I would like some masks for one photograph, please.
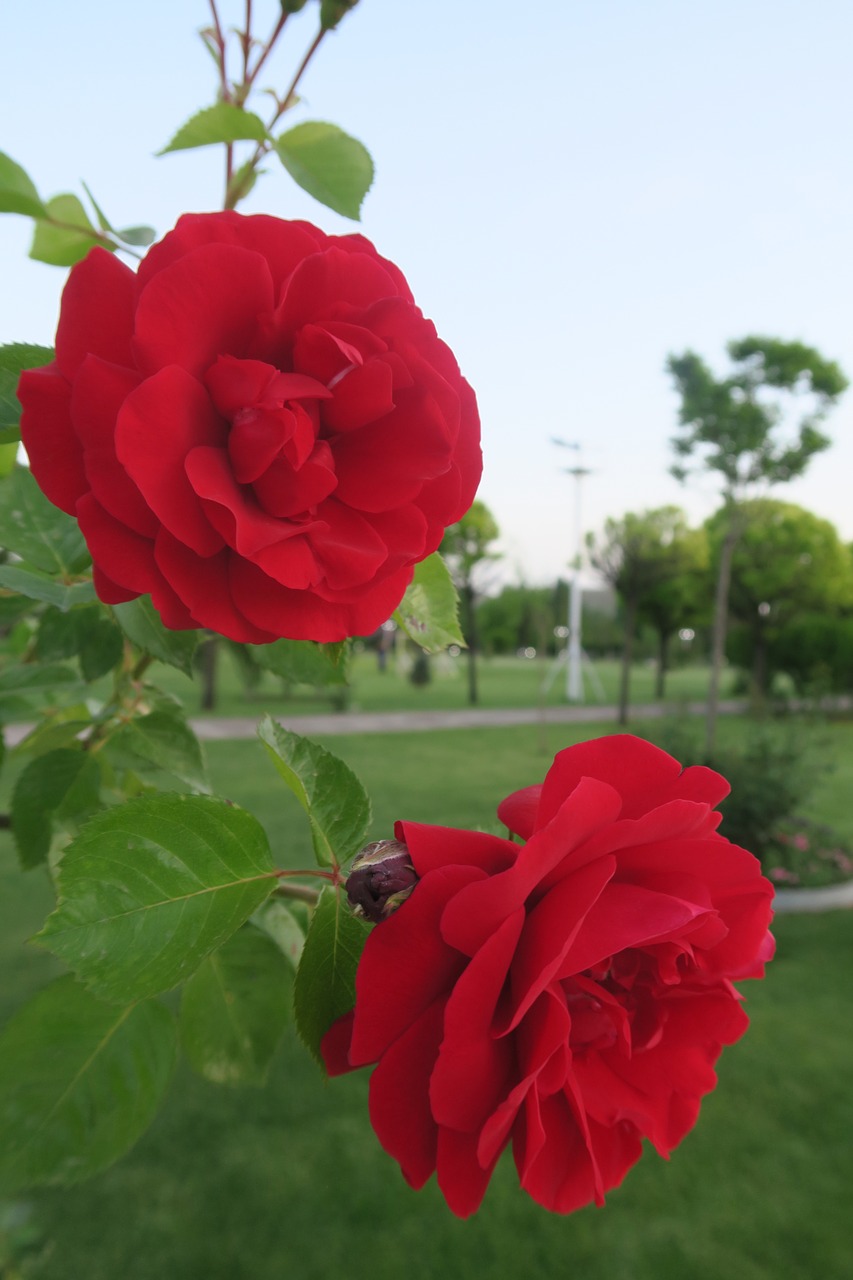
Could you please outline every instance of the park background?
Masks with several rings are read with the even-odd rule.
[[[484,423],[487,468],[481,494],[503,530],[484,590],[538,590],[557,619],[571,545],[571,491],[552,435],[583,442],[590,469],[584,527],[599,531],[607,518],[676,502],[696,527],[719,505],[713,483],[684,489],[667,475],[677,403],[662,367],[668,352],[692,346],[716,364],[728,339],[753,331],[803,338],[851,372],[847,58],[853,15],[844,3],[673,3],[411,4],[364,0],[318,60],[304,89],[311,116],[338,121],[372,149],[379,176],[365,207],[364,230],[404,271],[478,392]],[[846,1192],[851,1176],[849,913],[780,918],[778,957],[765,984],[747,992],[753,1031],[722,1057],[720,1088],[669,1165],[648,1156],[604,1210],[551,1220],[519,1194],[506,1164],[473,1223],[450,1220],[434,1187],[413,1196],[367,1127],[363,1078],[326,1084],[286,1038],[265,1091],[221,1092],[182,1073],[167,1110],[126,1161],[79,1189],[34,1195],[1,1222],[6,1277],[244,1277],[407,1276],[580,1273],[587,1277],[847,1277],[853,1263]],[[163,233],[183,209],[216,207],[222,178],[212,154],[154,160],[152,154],[212,92],[211,67],[187,30],[205,19],[195,6],[152,2],[143,14],[90,0],[72,8],[47,0],[5,15],[4,150],[24,162],[47,194],[88,183],[117,222],[150,221]],[[398,816],[430,821],[440,785],[446,822],[489,827],[504,793],[539,778],[560,746],[613,728],[612,721],[552,725],[538,707],[565,701],[559,680],[542,696],[559,638],[537,620],[539,642],[522,635],[482,661],[481,704],[532,707],[529,726],[319,739],[347,758],[373,793],[377,836]],[[370,648],[358,657],[343,711],[328,691],[279,687],[268,675],[247,694],[232,655],[222,655],[217,710],[231,714],[322,712],[340,722],[356,709],[418,710],[467,704],[463,657],[434,661],[426,684],[411,681],[416,653],[381,675]],[[308,850],[295,808],[263,769],[256,744],[230,741],[207,746],[217,790],[258,813],[283,859],[298,866]],[[0,223],[5,277],[0,340],[51,341],[62,273],[24,259],[30,234],[23,220]],[[19,875],[7,837],[2,852],[3,1018],[51,976],[49,957],[20,959],[48,904],[45,884]],[[802,810],[853,842],[849,804],[853,743],[844,715],[808,720],[809,752],[822,763]],[[829,422],[835,445],[780,496],[834,522],[842,543],[853,535],[848,492],[853,449],[849,398]],[[671,718],[663,726],[633,714],[631,727],[652,737],[683,731],[683,704],[704,694],[702,623],[669,680]],[[249,207],[351,229],[272,175],[260,186]],[[595,662],[611,704],[620,637],[618,607]],[[647,634],[631,683],[637,704],[653,699],[652,643]],[[744,745],[754,722],[731,716],[720,729],[723,747]],[[821,670],[804,690],[813,713],[820,694],[846,692]],[[742,683],[733,667],[726,693],[750,695],[747,663]],[[773,694],[797,692],[781,671]],[[793,727],[805,759],[805,729]],[[842,629],[851,607],[837,602]]]

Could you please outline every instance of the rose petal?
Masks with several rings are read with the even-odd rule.
[[[200,378],[221,355],[250,356],[260,317],[274,308],[274,288],[268,264],[260,254],[241,247],[207,243],[176,260],[153,276],[141,291],[136,308],[134,350],[138,367],[149,375],[174,364]]]
[[[51,363],[47,367],[24,371],[19,380],[17,393],[22,405],[21,438],[28,455],[31,470],[39,486],[52,503],[69,514],[74,514],[77,500],[90,489],[84,467],[80,443],[72,424],[70,412],[71,387],[56,365]]]
[[[113,254],[97,245],[70,273],[63,292],[56,338],[56,362],[63,374],[71,381],[87,354],[96,355],[108,362],[129,367],[134,366],[131,343],[134,326],[134,309],[137,293],[137,279],[132,271]]]
[[[176,538],[201,556],[213,555],[224,546],[224,540],[211,524],[186,474],[185,463],[189,452],[200,445],[224,445],[226,425],[213,408],[205,389],[183,369],[172,365],[142,382],[125,400],[118,417],[115,437],[117,457],[162,525]]]
[[[411,1186],[419,1189],[435,1171],[438,1131],[429,1106],[429,1080],[443,1031],[444,1000],[439,999],[414,1016],[412,1022],[387,1050],[371,1076],[369,1100],[371,1123],[383,1148],[400,1163],[403,1174]],[[393,916],[374,931],[372,937],[397,917]]]

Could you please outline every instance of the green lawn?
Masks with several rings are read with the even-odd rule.
[[[375,1142],[367,1120],[365,1073],[326,1084],[291,1035],[283,1043],[266,1090],[222,1091],[179,1070],[164,1112],[130,1157],[80,1188],[34,1193],[30,1198],[52,1250],[32,1274],[39,1280],[400,1280],[581,1277],[595,1280],[846,1280],[853,1270],[848,1190],[853,1182],[853,1113],[850,973],[853,969],[853,914],[779,919],[779,953],[766,982],[745,987],[753,1028],[721,1061],[720,1088],[706,1103],[699,1125],[667,1164],[650,1152],[602,1210],[589,1209],[565,1220],[549,1216],[519,1192],[510,1160],[500,1166],[481,1212],[466,1224],[451,1218],[434,1186],[413,1194]],[[395,817],[472,826],[494,824],[494,805],[508,790],[540,779],[557,748],[596,732],[595,726],[528,727],[327,739],[327,744],[358,770],[374,797],[375,835],[386,834]],[[265,822],[279,861],[303,866],[310,846],[300,813],[257,743],[210,743],[208,752],[218,791],[251,808]],[[37,873],[25,878],[16,872],[5,835],[0,850],[0,962],[5,979],[0,994],[3,1017],[53,972],[51,958],[31,951],[24,964],[20,943],[37,928],[50,901],[47,886]],[[838,724],[828,731],[838,769],[825,774],[813,813],[853,828],[846,804],[853,770],[853,727]]]
[[[445,654],[431,660],[432,680],[425,686],[416,686],[408,679],[406,657],[398,663],[392,659],[385,673],[378,670],[375,655],[367,652],[355,655],[352,663],[348,701],[353,710],[375,711],[465,708],[469,705],[465,654],[455,658]],[[555,670],[552,660],[499,657],[478,660],[479,704],[485,708],[565,705],[565,667]],[[215,715],[249,715],[269,710],[275,714],[308,714],[333,710],[331,691],[324,695],[302,685],[285,694],[279,679],[265,672],[257,689],[245,691],[230,653],[225,649],[219,656]],[[700,664],[677,668],[667,677],[666,700],[673,705],[707,696],[708,669]],[[154,680],[181,697],[193,715],[199,713],[199,684],[176,672],[158,665]],[[632,671],[631,701],[636,705],[654,702],[654,667],[648,664],[637,664]],[[619,664],[616,660],[596,660],[593,669],[603,689],[603,704],[614,704],[618,698]],[[595,706],[601,697],[596,685],[585,677],[586,701]],[[724,697],[731,691],[733,676],[726,674],[723,686]]]

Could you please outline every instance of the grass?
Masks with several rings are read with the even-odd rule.
[[[465,708],[469,705],[465,654],[455,658],[445,654],[431,660],[432,680],[425,686],[415,686],[408,678],[408,662],[404,654],[399,661],[391,660],[385,673],[378,671],[375,654],[364,652],[355,655],[351,666],[348,705],[352,710],[375,711]],[[555,670],[553,660],[495,657],[478,660],[479,705],[488,708],[565,705],[565,667]],[[333,691],[322,693],[301,685],[286,694],[279,679],[265,672],[257,689],[246,691],[229,651],[223,649],[218,659],[217,704],[212,714],[246,716],[268,710],[275,714],[311,714],[333,710]],[[689,665],[675,669],[667,679],[666,701],[673,706],[706,697],[708,676],[705,666]],[[618,696],[619,662],[597,659],[592,669],[602,685],[602,697],[586,675],[585,686],[589,703],[615,704]],[[199,714],[200,685],[176,671],[158,665],[154,680],[182,698],[191,714]],[[654,668],[647,664],[637,664],[632,671],[631,701],[636,705],[654,702]],[[733,676],[724,678],[723,696],[730,694]],[[549,690],[542,687],[553,677]]]
[[[519,1192],[510,1160],[501,1163],[480,1214],[465,1224],[452,1219],[434,1185],[417,1194],[406,1188],[394,1163],[380,1151],[367,1122],[365,1073],[326,1084],[292,1036],[285,1037],[266,1090],[222,1091],[179,1069],[163,1113],[129,1158],[78,1188],[37,1192],[29,1197],[51,1250],[30,1274],[40,1280],[319,1280],[338,1275],[354,1280],[431,1280],[437,1273],[464,1280],[520,1275],[540,1280],[566,1274],[592,1280],[813,1280],[846,1280],[853,1270],[848,1191],[853,1179],[853,1092],[850,1088],[851,1031],[849,977],[853,963],[853,918],[846,913],[778,920],[779,953],[765,982],[746,986],[752,1030],[722,1057],[719,1090],[707,1100],[697,1126],[667,1164],[649,1152],[603,1210],[588,1209],[567,1219],[550,1217]],[[374,835],[386,834],[395,816],[469,826],[493,824],[495,801],[514,788],[540,779],[557,748],[611,726],[523,728],[335,738],[326,744],[358,770],[374,797]],[[310,854],[303,816],[255,742],[210,743],[208,751],[217,790],[255,811],[267,827],[279,862],[297,865]],[[51,897],[43,878],[18,874],[5,836],[0,849],[0,1005],[4,1016],[47,980],[54,962],[39,952],[22,961],[22,943],[40,924]],[[829,730],[838,768],[825,776],[814,798],[814,817],[832,818],[853,835],[848,799],[853,767],[853,727],[839,724]],[[725,734],[743,732],[741,724],[726,721]]]

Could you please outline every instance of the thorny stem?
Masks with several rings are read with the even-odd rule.
[[[283,11],[269,39],[263,47],[256,63],[251,72],[246,71],[245,85],[247,92],[253,85],[258,73],[269,55],[284,27],[288,14]],[[247,7],[250,7],[251,0],[247,0]]]
[[[246,0],[245,5],[245,29],[242,35],[243,65],[243,83],[246,87],[248,80],[248,68],[252,37],[251,38],[252,15],[252,0]]]
[[[230,103],[232,99],[227,77],[226,62],[226,49],[225,40],[215,0],[209,0],[214,27],[215,38],[218,51],[218,62],[220,77],[220,90],[222,102]],[[230,188],[233,172],[233,144],[229,142],[226,146],[226,194]]]
[[[285,94],[278,102],[277,109],[266,127],[270,132],[289,106],[303,75],[326,33],[326,29],[320,29],[302,60]],[[284,19],[287,15],[283,16],[248,80],[247,85],[251,86],[258,71],[283,26]],[[253,171],[263,157],[272,147],[268,141],[258,142],[254,153],[247,165],[249,172]],[[240,195],[228,191],[226,195],[225,208],[234,208]]]

